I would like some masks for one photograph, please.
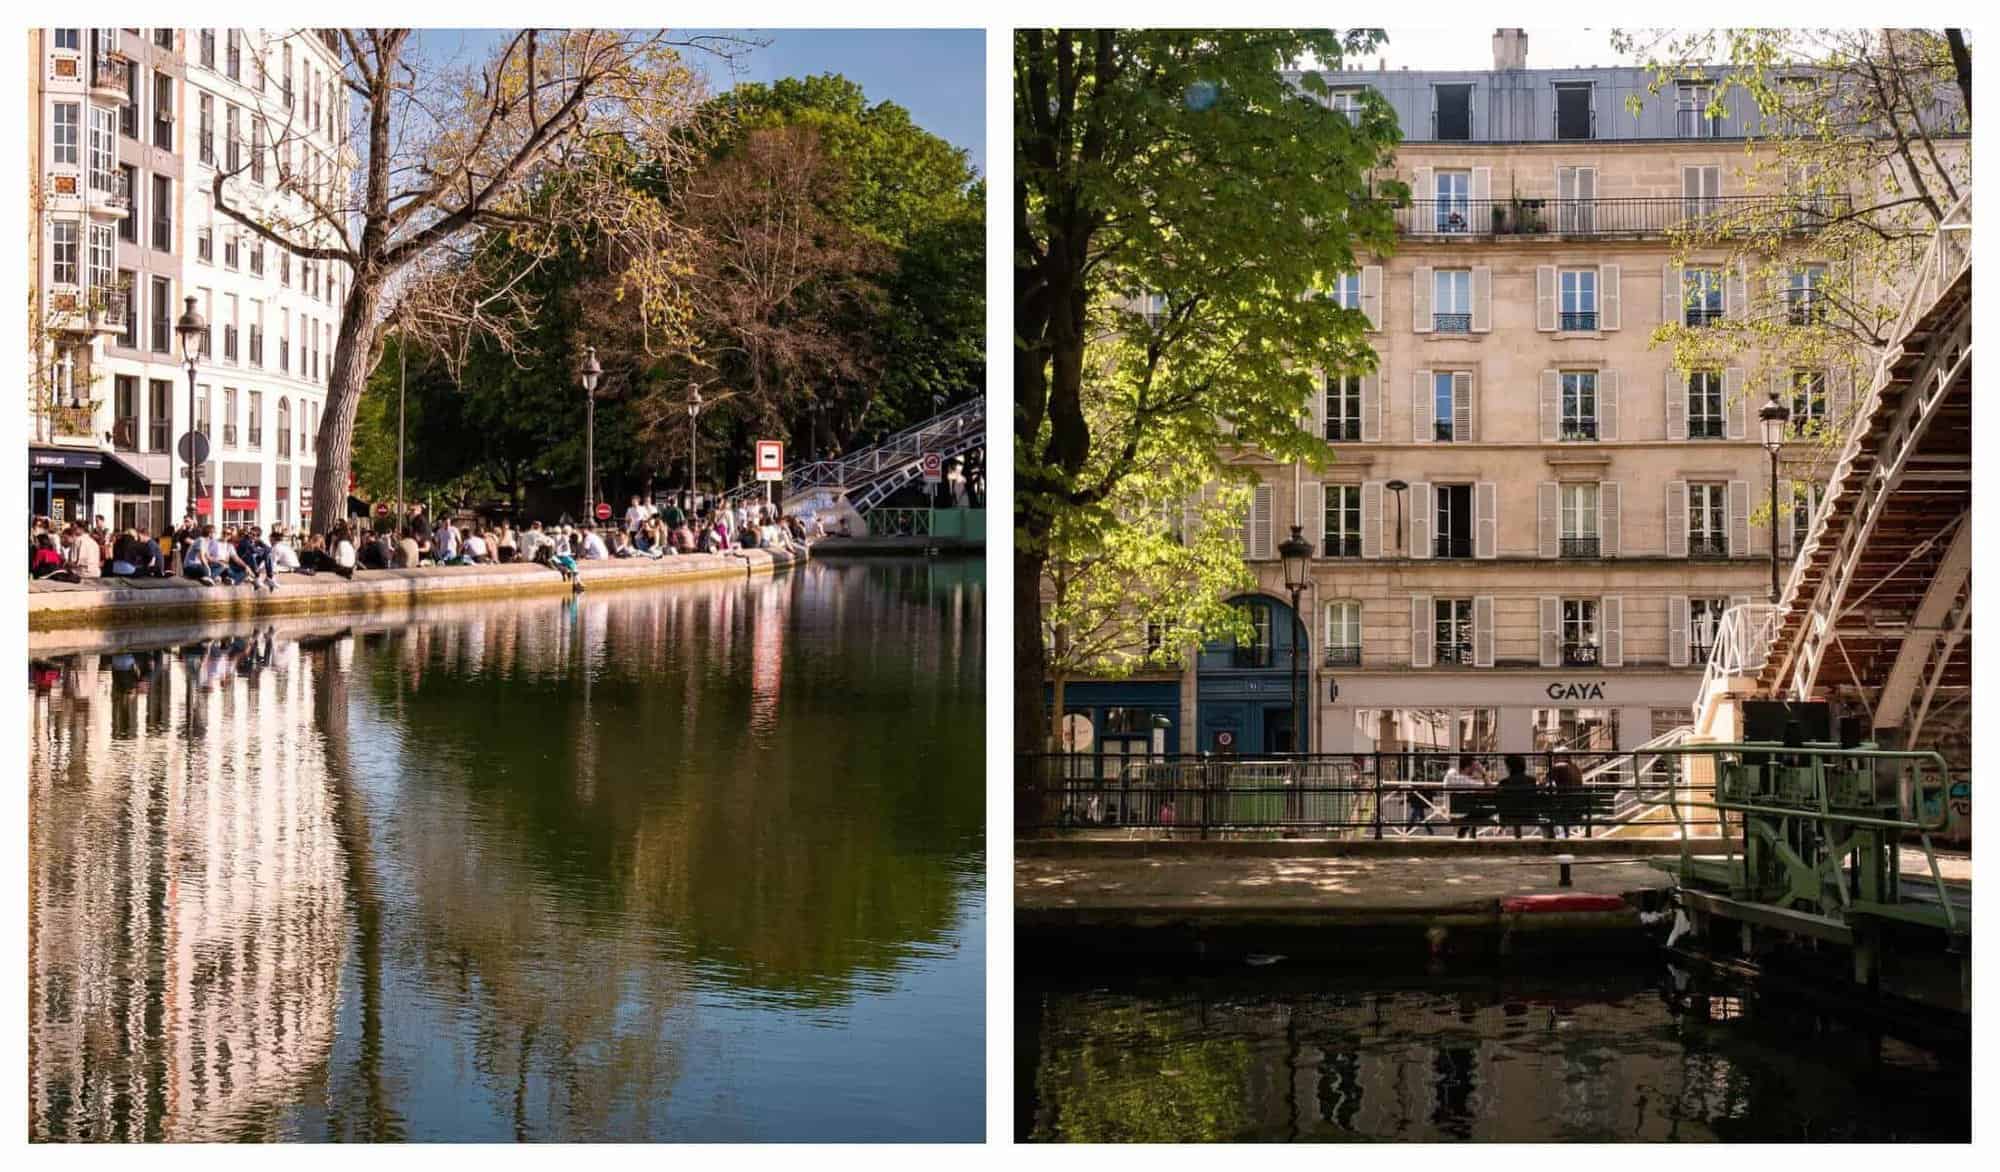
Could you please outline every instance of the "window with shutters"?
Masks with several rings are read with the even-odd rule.
[[[1358,666],[1361,662],[1362,631],[1360,602],[1352,600],[1338,600],[1326,604],[1323,644],[1326,666]]]
[[[1810,530],[1825,492],[1825,486],[1817,482],[1796,482],[1793,489],[1792,508],[1792,519],[1793,547],[1795,551],[1801,548]]]
[[[1598,374],[1594,371],[1561,371],[1560,376],[1561,397],[1559,436],[1562,441],[1585,441],[1598,439]]]
[[[291,428],[291,407],[288,399],[281,397],[278,403],[276,426],[277,452],[279,456],[288,458],[292,453]]]
[[[1692,664],[1705,664],[1709,659],[1729,601],[1726,597],[1692,597],[1688,600],[1688,662]]]
[[[1440,598],[1433,601],[1434,621],[1434,662],[1441,664],[1449,663],[1471,666],[1474,662],[1474,636],[1473,613],[1474,600],[1470,598]]]
[[[149,380],[148,450],[156,453],[168,451],[172,427],[171,395],[175,384],[167,380]]]
[[[1433,330],[1446,333],[1469,333],[1471,329],[1471,269],[1436,269],[1433,275]]]
[[[1596,666],[1599,662],[1599,601],[1593,598],[1564,598],[1561,603],[1561,639],[1562,661],[1565,666]]]
[[[238,390],[233,387],[224,387],[223,442],[225,446],[235,446],[238,441],[237,411],[238,401]]]
[[[1720,209],[1720,167],[1712,166],[1686,166],[1681,169],[1684,196],[1683,215],[1691,221],[1708,220],[1713,221]]]
[[[1327,288],[1319,291],[1322,298],[1345,309],[1358,310],[1363,309],[1362,296],[1362,278],[1359,272],[1338,274],[1330,283]]]
[[[1327,484],[1324,488],[1322,555],[1331,558],[1358,558],[1362,556],[1361,489],[1359,485]]]
[[[1722,320],[1724,313],[1724,280],[1721,270],[1710,268],[1693,268],[1683,271],[1683,286],[1684,324],[1690,327],[1704,327]]]
[[[1434,199],[1435,231],[1439,233],[1463,233],[1469,231],[1472,218],[1469,201],[1472,175],[1470,170],[1464,169],[1451,170],[1441,169],[1434,173]]]
[[[1683,138],[1713,138],[1719,133],[1720,119],[1712,116],[1708,110],[1715,97],[1714,85],[1703,83],[1682,83],[1677,87],[1676,114],[1677,135]]]
[[[1461,412],[1469,412],[1469,404],[1461,402],[1461,394],[1465,388],[1459,384],[1470,381],[1459,378],[1461,372],[1437,371],[1433,375],[1434,419],[1434,439],[1438,442],[1464,442],[1470,439],[1470,435],[1462,435],[1458,422]]]
[[[1718,370],[1691,371],[1687,378],[1688,411],[1687,422],[1688,439],[1726,439],[1726,425],[1724,413],[1724,374]]]
[[[51,133],[52,161],[57,164],[77,165],[80,160],[80,106],[75,103],[58,102],[54,104]]]
[[[1601,556],[1600,501],[1599,485],[1593,483],[1563,484],[1560,489],[1560,555],[1565,558],[1595,559]]]
[[[1826,389],[1826,371],[1794,368],[1791,372],[1791,415],[1790,424],[1793,434],[1804,437],[1818,435],[1827,424],[1828,404]]]
[[[1597,290],[1598,270],[1594,268],[1564,269],[1559,273],[1559,329],[1563,331],[1596,331],[1599,325]]]
[[[1324,438],[1331,442],[1359,442],[1362,437],[1362,377],[1357,375],[1327,376],[1324,385]]]
[[[1727,521],[1727,484],[1719,483],[1689,483],[1688,488],[1688,557],[1698,559],[1719,559],[1729,557]]]
[[[1435,527],[1433,531],[1434,556],[1440,558],[1470,558],[1474,556],[1474,540],[1475,524],[1472,484],[1439,484],[1433,486]]]
[[[1468,84],[1448,84],[1434,86],[1434,122],[1435,138],[1444,141],[1468,141],[1471,137],[1471,114],[1472,86]]]
[[[1794,266],[1790,271],[1786,293],[1787,324],[1798,326],[1822,324],[1826,318],[1826,296],[1825,291],[1826,269],[1824,265]]]
[[[250,390],[248,398],[248,408],[247,429],[248,447],[255,449],[261,448],[263,432],[262,423],[262,392],[255,390]]]
[[[250,175],[254,183],[263,184],[266,179],[265,157],[266,153],[264,125],[261,118],[252,120],[252,139],[250,157]]]

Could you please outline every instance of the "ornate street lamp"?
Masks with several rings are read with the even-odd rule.
[[[1279,544],[1278,551],[1282,561],[1285,584],[1290,594],[1294,623],[1292,635],[1292,700],[1294,723],[1294,751],[1304,751],[1300,746],[1305,743],[1305,726],[1301,692],[1300,642],[1307,629],[1299,614],[1300,597],[1308,582],[1308,572],[1313,545],[1302,537],[1301,526],[1293,525],[1289,538]]]
[[[586,522],[595,519],[594,474],[594,414],[595,392],[602,374],[602,368],[597,359],[595,347],[587,347],[585,360],[579,368],[579,380],[586,394],[587,406],[585,513]]]
[[[1779,458],[1786,438],[1791,411],[1779,400],[1776,389],[1769,391],[1767,403],[1758,411],[1764,449],[1770,454],[1770,493],[1771,507],[1770,530],[1770,602],[1776,606],[1781,594],[1778,542],[1780,510],[1778,495]]]
[[[697,431],[698,416],[703,408],[703,400],[697,383],[689,383],[689,398],[686,408],[690,421],[690,508],[694,506],[694,498],[698,492]]]
[[[197,468],[207,453],[198,449],[204,446],[196,437],[196,373],[199,362],[207,357],[209,341],[209,327],[202,315],[195,309],[195,296],[186,296],[184,313],[177,320],[175,328],[188,374],[189,406],[186,431],[181,441],[182,455],[187,464],[188,497],[186,506],[189,512],[195,511],[198,488]]]

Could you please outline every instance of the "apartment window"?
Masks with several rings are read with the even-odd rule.
[[[1331,442],[1356,442],[1362,438],[1362,404],[1361,377],[1357,375],[1327,376],[1325,383],[1324,438]]]
[[[1724,383],[1721,370],[1692,371],[1687,379],[1688,402],[1688,439],[1724,439],[1726,434],[1724,415]]]
[[[55,48],[80,51],[81,47],[81,28],[57,28],[55,32]]]
[[[278,341],[278,367],[281,372],[289,373],[289,326],[287,323],[282,329]]]
[[[1719,131],[1720,120],[1710,116],[1708,109],[1715,96],[1713,84],[1703,83],[1681,83],[1677,89],[1676,115],[1678,136],[1684,138],[1702,138],[1715,137]]]
[[[154,44],[159,47],[171,50],[174,45],[173,30],[168,28],[155,28],[154,33]]]
[[[51,280],[53,284],[77,286],[80,282],[79,247],[78,226],[76,222],[58,220],[51,225]]]
[[[1724,311],[1724,291],[1723,274],[1718,268],[1686,269],[1683,274],[1684,308],[1684,323],[1690,327],[1703,327],[1722,320]]]
[[[1470,411],[1470,379],[1464,372],[1438,371],[1433,374],[1434,414],[1433,437],[1436,442],[1468,442],[1471,438],[1469,433]]]
[[[1826,296],[1824,290],[1826,270],[1824,265],[1807,265],[1791,268],[1787,290],[1787,319],[1789,324],[1799,326],[1821,324],[1826,320]]]
[[[1471,271],[1467,269],[1439,269],[1434,271],[1433,310],[1433,329],[1445,333],[1469,333],[1471,317]]]
[[[224,444],[231,447],[236,446],[238,437],[237,417],[238,391],[233,387],[225,387],[224,392],[225,398],[223,424]]]
[[[1598,328],[1597,269],[1593,268],[1563,269],[1559,275],[1559,329],[1566,331],[1593,331]]]
[[[1467,83],[1434,86],[1435,112],[1434,116],[1436,139],[1449,141],[1468,141],[1471,137],[1471,112],[1472,86]]]
[[[205,224],[197,228],[196,234],[197,256],[199,260],[205,263],[213,263],[213,230],[211,226]]]
[[[1332,90],[1329,95],[1329,104],[1332,110],[1344,117],[1351,124],[1359,122],[1362,92],[1360,88],[1341,88]]]
[[[1434,555],[1439,558],[1471,558],[1474,552],[1473,486],[1469,484],[1440,484],[1434,486]]]
[[[1563,663],[1568,666],[1596,666],[1599,661],[1598,601],[1594,599],[1571,598],[1562,600],[1562,651]]]
[[[248,327],[249,333],[249,360],[252,365],[261,367],[263,363],[262,330],[260,323],[253,320]]]
[[[233,173],[239,170],[242,164],[238,106],[231,104],[225,104],[225,169]]]
[[[211,387],[205,384],[199,386],[196,401],[196,429],[212,440],[213,436],[211,400]]]
[[[1361,277],[1358,272],[1339,274],[1321,294],[1324,299],[1345,309],[1358,310],[1362,308]]]
[[[89,181],[93,189],[106,192],[115,192],[115,125],[116,111],[102,107],[91,107],[91,119]]]
[[[1469,204],[1471,174],[1470,170],[1438,170],[1434,176],[1434,198],[1435,232],[1448,234],[1463,233],[1470,230],[1472,214]]]
[[[88,242],[88,283],[94,292],[109,292],[113,287],[114,231],[109,225],[92,224],[89,229]]]
[[[252,119],[252,141],[250,159],[250,172],[252,181],[262,185],[265,181],[265,159],[266,149],[264,141],[264,127],[261,119]]]
[[[1434,647],[1435,663],[1474,664],[1473,645],[1473,598],[1440,599],[1433,599],[1434,621]]]
[[[199,61],[201,66],[212,71],[216,66],[216,44],[215,31],[210,28],[200,29],[199,44]]]
[[[1703,664],[1710,659],[1728,602],[1725,597],[1688,598],[1689,615],[1688,646],[1690,663]]]
[[[172,353],[173,336],[171,283],[169,278],[162,276],[151,276],[150,281],[150,295],[151,315],[149,319],[149,343],[151,351],[164,354]]]
[[[247,447],[260,450],[262,441],[262,395],[260,391],[252,390],[248,393]],[[253,325],[253,340],[255,335]]]
[[[232,80],[241,81],[241,34],[239,30],[230,29],[226,31],[226,75]]]
[[[223,349],[223,358],[227,361],[233,363],[238,360],[237,333],[237,326],[232,323],[225,323],[223,327],[224,344]]]
[[[136,62],[128,62],[123,66],[126,101],[117,109],[119,132],[127,138],[137,139],[139,134],[138,126],[139,120],[138,115],[141,91],[138,85],[138,71]]]
[[[1561,371],[1560,376],[1560,438],[1565,441],[1584,441],[1598,439],[1598,418],[1597,373],[1593,371]]]
[[[1803,543],[1810,531],[1825,491],[1825,486],[1819,483],[1806,482],[1795,484],[1791,504],[1794,548]]]
[[[292,46],[287,42],[282,48],[282,69],[281,90],[283,103],[287,111],[294,109]]]
[[[280,248],[277,250],[279,279],[282,287],[289,288],[291,283],[291,255],[288,249]]]
[[[59,101],[53,105],[53,118],[51,139],[53,159],[55,164],[77,165],[80,160],[80,137],[79,104]]]
[[[223,263],[226,268],[235,269],[239,266],[239,241],[237,235],[232,231],[225,234],[223,240]]]
[[[1599,487],[1596,483],[1562,484],[1560,498],[1560,552],[1564,558],[1594,559],[1602,556],[1599,523]]]
[[[1682,168],[1684,205],[1684,214],[1691,220],[1714,216],[1719,211],[1720,188],[1720,167],[1712,166],[1687,166]]]
[[[289,400],[281,397],[278,403],[276,426],[277,452],[280,457],[288,458],[292,451],[291,424],[291,410]]]
[[[1358,601],[1340,600],[1326,604],[1323,643],[1325,650],[1325,661],[1328,666],[1358,666],[1361,661],[1361,605]]]
[[[1725,558],[1729,556],[1727,533],[1727,485],[1722,483],[1697,483],[1688,485],[1688,549],[1690,558]]]
[[[127,215],[121,218],[117,225],[117,234],[120,239],[134,244],[138,243],[138,208],[130,207]],[[120,165],[123,189],[136,196],[140,189],[138,169],[131,165]]]
[[[264,243],[260,238],[252,240],[249,250],[249,270],[252,275],[262,276],[265,270],[264,261]]]
[[[1826,373],[1821,370],[1794,369],[1791,373],[1792,395],[1790,424],[1794,433],[1800,435],[1815,435],[1823,429],[1827,420],[1828,406],[1826,391]]]
[[[160,251],[172,251],[172,210],[173,198],[171,177],[156,175],[152,179],[152,203],[151,215],[152,233],[151,244],[153,249]]]
[[[1361,520],[1361,492],[1359,484],[1327,484],[1324,489],[1323,532],[1323,556],[1334,558],[1354,558],[1362,555]]]
[[[136,376],[120,375],[114,377],[114,446],[121,450],[132,450],[137,447],[138,435],[138,380]]]
[[[1556,86],[1555,137],[1559,140],[1586,140],[1594,137],[1593,87],[1588,84],[1561,84]]]
[[[198,134],[199,154],[201,162],[211,166],[215,163],[214,148],[214,102],[211,95],[203,94],[199,96],[199,125]]]
[[[137,293],[135,272],[128,270],[121,270],[118,275],[118,287],[125,297],[124,317],[118,337],[118,346],[135,350],[138,345],[138,307],[134,299]]]
[[[165,452],[169,449],[172,425],[171,399],[174,383],[167,380],[151,379],[149,383],[149,423],[148,450],[152,452]]]
[[[153,108],[152,131],[153,145],[157,148],[170,151],[174,148],[173,133],[173,80],[168,75],[155,73],[153,81]]]

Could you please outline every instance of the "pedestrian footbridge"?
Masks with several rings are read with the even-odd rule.
[[[835,459],[809,462],[790,469],[774,493],[788,511],[810,501],[821,514],[849,511],[861,520],[900,489],[920,479],[925,455],[934,454],[945,460],[966,455],[985,448],[985,394],[980,394],[931,418],[896,433],[871,446]],[[726,494],[731,502],[764,497],[764,484],[751,481]]]

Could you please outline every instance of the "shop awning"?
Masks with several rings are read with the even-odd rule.
[[[151,492],[152,483],[147,475],[112,452],[99,449],[73,449],[30,445],[29,470],[31,476],[49,472],[81,473],[87,475],[90,491],[144,494]]]

